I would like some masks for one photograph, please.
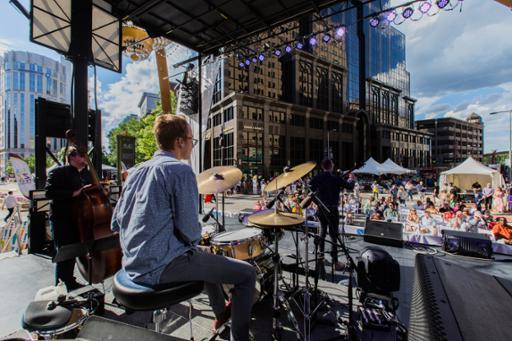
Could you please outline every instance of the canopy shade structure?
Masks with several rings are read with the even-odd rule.
[[[364,163],[364,166],[360,168],[353,171],[353,173],[358,174],[366,174],[381,175],[389,173],[389,170],[388,170],[379,163],[376,161],[371,157]]]
[[[499,186],[504,186],[505,182],[502,175],[498,171],[486,166],[470,157],[456,167],[441,173],[440,178],[440,185],[444,185],[446,183],[452,183],[456,186],[462,189],[471,189],[473,183],[478,182],[483,186],[490,182],[494,189]]]
[[[393,174],[400,175],[412,173],[415,173],[415,171],[411,170],[405,168],[400,166],[388,158],[386,161],[381,164],[384,168],[388,170],[388,174]]]
[[[221,48],[241,41],[246,38],[282,25],[309,13],[318,13],[320,9],[325,8],[339,1],[328,0],[189,0],[106,0],[112,7],[112,13],[119,18],[132,21],[136,25],[145,29],[151,37],[163,36],[171,40],[205,55],[215,53]]]

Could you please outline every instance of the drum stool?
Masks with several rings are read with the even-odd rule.
[[[119,304],[133,311],[153,311],[153,316],[154,330],[160,333],[160,324],[166,317],[167,307],[180,303],[186,300],[189,302],[189,321],[191,340],[193,340],[192,319],[192,310],[193,308],[191,299],[202,292],[204,284],[202,281],[168,283],[151,287],[138,284],[132,281],[124,270],[120,270],[115,274],[113,282],[113,294]]]

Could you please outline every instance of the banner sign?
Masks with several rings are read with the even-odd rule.
[[[26,198],[29,198],[29,194],[31,190],[35,190],[35,183],[29,167],[27,163],[20,157],[16,154],[10,153],[9,155],[9,159],[14,170],[15,177],[20,191]]]

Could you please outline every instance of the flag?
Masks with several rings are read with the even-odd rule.
[[[9,153],[9,159],[14,170],[15,177],[20,191],[26,198],[29,198],[29,194],[31,190],[35,190],[35,183],[31,173],[29,167],[25,161],[19,156],[17,154]]]
[[[222,125],[221,128],[221,132],[219,136],[219,147],[223,146],[224,134],[224,125]]]

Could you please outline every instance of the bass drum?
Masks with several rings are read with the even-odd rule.
[[[267,250],[263,254],[248,262],[256,268],[256,280],[254,293],[253,300],[253,305],[259,302],[265,297],[272,294],[273,290],[274,266],[272,260],[272,256],[271,252]],[[231,298],[231,293],[230,293],[234,286],[230,284],[223,284],[224,293],[227,298]]]

